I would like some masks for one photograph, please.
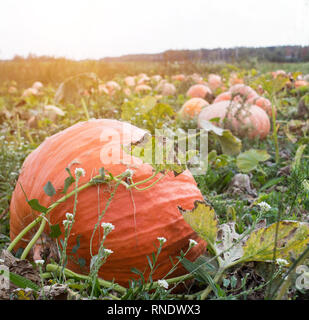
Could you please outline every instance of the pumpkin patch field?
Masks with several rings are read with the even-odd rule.
[[[0,299],[15,300],[216,300],[305,300],[309,298],[309,70],[307,64],[257,64],[253,67],[227,64],[127,63],[56,60],[47,62],[27,60],[0,62]]]

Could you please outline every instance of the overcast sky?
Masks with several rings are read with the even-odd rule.
[[[12,58],[16,54],[26,56],[30,53],[41,55],[63,56],[76,59],[91,58],[99,58],[134,53],[156,53],[171,49],[190,49],[244,46],[265,46],[290,44],[295,45],[309,45],[309,0],[148,0],[0,0],[0,59]]]

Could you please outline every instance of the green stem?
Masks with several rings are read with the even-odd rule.
[[[75,195],[76,190],[73,190],[73,191],[64,196],[49,206],[46,212],[42,214],[33,221],[21,231],[11,243],[7,249],[9,252],[12,251],[17,244],[22,238],[26,233],[27,233],[43,219],[46,215],[60,204],[64,202],[69,198],[74,195]],[[90,181],[84,185],[80,186],[77,190],[77,192],[79,192],[93,185],[94,185],[94,179],[97,179],[101,176],[99,175],[95,177]],[[109,176],[106,177],[110,178]]]
[[[47,219],[43,218],[40,226],[38,230],[32,239],[26,247],[21,256],[21,258],[22,260],[26,258],[29,252],[40,236],[44,230],[46,224],[46,220]]]
[[[87,107],[85,102],[83,98],[81,100],[82,106],[86,116],[88,122],[90,119]]]
[[[275,97],[273,97],[272,100],[272,118],[273,132],[273,136],[275,147],[275,159],[277,164],[278,164],[280,159],[279,154],[279,148],[277,132],[276,117],[275,105],[276,103],[277,102]]]
[[[127,291],[127,289],[117,284],[114,284],[111,282],[98,278],[98,281],[101,286],[107,288],[112,288],[116,291],[124,295]],[[80,280],[84,280],[89,281],[90,277],[88,276],[76,273],[64,267],[63,271],[66,277],[69,278],[74,278]],[[59,275],[62,271],[62,270],[61,266],[54,264],[48,264],[46,267],[46,271],[49,273],[55,273]],[[46,278],[47,274],[47,273],[43,274]]]
[[[157,183],[163,178],[167,175],[165,174],[164,174],[155,181],[148,186],[143,188],[134,187],[135,189],[139,191],[143,191],[148,189],[152,187]]]
[[[144,183],[147,182],[155,177],[158,173],[158,171],[155,171],[155,173],[149,177],[142,181],[140,181],[136,183],[131,184],[130,183],[129,188],[131,188]]]

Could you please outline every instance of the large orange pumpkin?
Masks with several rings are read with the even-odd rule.
[[[199,115],[198,120],[198,124],[201,128],[201,121],[204,120],[210,121],[212,119],[216,118],[220,118],[218,125],[229,129],[238,136],[243,137],[247,136],[252,139],[258,137],[261,139],[265,138],[268,134],[270,130],[270,123],[269,118],[266,113],[263,109],[255,105],[242,105],[235,102],[229,101],[220,101],[222,102],[215,103],[203,109]]]
[[[205,249],[205,242],[201,240],[184,220],[177,206],[192,210],[195,200],[204,200],[197,186],[194,179],[188,170],[179,175],[168,174],[152,187],[143,191],[133,189],[129,190],[120,185],[101,222],[109,222],[115,225],[115,230],[108,235],[104,243],[104,247],[114,251],[102,267],[99,274],[103,279],[115,281],[123,285],[127,285],[128,280],[135,277],[130,268],[135,267],[142,271],[148,268],[147,256],[156,250],[154,246],[159,244],[156,237],[165,237],[167,240],[159,257],[159,265],[154,275],[154,279],[161,279],[172,268],[169,256],[175,261],[181,250],[187,250],[189,239],[197,240],[198,244],[192,248],[187,257],[192,260],[198,257]],[[134,171],[133,180],[137,182],[145,179],[152,174],[152,167],[139,159],[124,153],[121,162],[117,156],[122,150],[121,144],[127,145],[140,140],[145,136],[145,131],[129,124],[115,120],[100,119],[79,123],[46,139],[39,147],[28,156],[23,165],[11,202],[10,236],[13,240],[20,231],[34,219],[38,213],[34,212],[27,203],[22,188],[29,199],[38,199],[40,203],[46,207],[62,196],[64,181],[68,176],[65,169],[69,164],[72,172],[78,167],[82,167],[86,172],[85,177],[81,177],[80,186],[99,173],[99,169],[103,167],[114,175],[118,175],[126,170],[128,162]],[[102,184],[86,188],[78,194],[77,210],[67,250],[68,255],[80,236],[80,247],[75,258],[82,257],[86,262],[85,272],[89,272],[90,254],[89,245],[94,226],[98,221],[98,217],[110,196],[111,185]],[[65,218],[65,214],[73,210],[74,199],[73,196],[50,212],[50,221],[53,225],[59,224],[63,231],[62,222]],[[58,193],[52,199],[44,193],[43,188],[50,180]],[[73,260],[69,259],[67,267],[78,272],[84,272]],[[96,232],[93,244],[93,254],[97,253],[100,233]],[[147,186],[161,176],[161,172],[157,177],[138,187]],[[179,275],[185,272],[181,267],[173,275]],[[23,247],[26,242],[20,242],[18,246]],[[74,189],[72,185],[68,192]]]

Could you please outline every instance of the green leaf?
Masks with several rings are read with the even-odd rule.
[[[275,178],[274,178],[268,181],[261,187],[259,191],[260,191],[260,192],[273,186],[276,185],[285,179],[284,177],[277,177]]]
[[[155,171],[159,172],[169,171],[173,171],[176,175],[181,173],[186,170],[186,164],[181,162],[176,156],[176,152],[174,149],[174,142],[166,137],[161,136],[157,137],[153,136],[145,136],[143,142],[136,144],[132,144],[129,148],[125,147],[124,148],[125,151],[133,156],[141,159],[145,163],[149,164],[153,167]],[[182,159],[193,155],[189,154],[183,156]]]
[[[39,212],[46,213],[48,209],[48,208],[45,207],[39,204],[39,201],[36,199],[31,199],[33,200],[29,200],[28,203],[33,210],[34,208],[34,210]]]
[[[62,234],[60,228],[59,224],[55,224],[57,225],[51,225],[50,227],[51,231],[49,235],[52,238],[57,238]]]
[[[75,180],[71,173],[69,168],[64,169],[69,173],[69,177],[68,177],[65,179],[64,188],[62,192],[64,194],[66,193],[68,189],[71,185],[71,184],[75,182]]]
[[[299,146],[296,152],[292,165],[292,169],[296,169],[295,168],[299,167],[302,155],[304,151],[307,146],[306,144],[303,144]]]
[[[230,130],[220,128],[216,126],[209,121],[205,120],[201,120],[200,123],[201,128],[208,132],[211,132],[215,137],[221,145],[222,151],[224,154],[231,155],[231,156],[239,154],[241,150],[242,145],[241,140],[236,137],[232,134]]]
[[[46,185],[43,187],[44,191],[47,195],[51,197],[56,194],[56,193],[55,189],[50,181],[48,181]]]
[[[264,150],[259,150],[251,149],[238,155],[236,162],[237,166],[239,170],[245,173],[249,172],[253,170],[258,166],[259,162],[265,161],[269,159],[270,155]]]
[[[8,276],[5,272],[3,275],[9,278],[10,281],[15,285],[20,288],[26,289],[24,288],[29,288],[35,291],[39,291],[40,289],[40,287],[30,280],[22,276],[12,272],[11,273],[10,271]]]

